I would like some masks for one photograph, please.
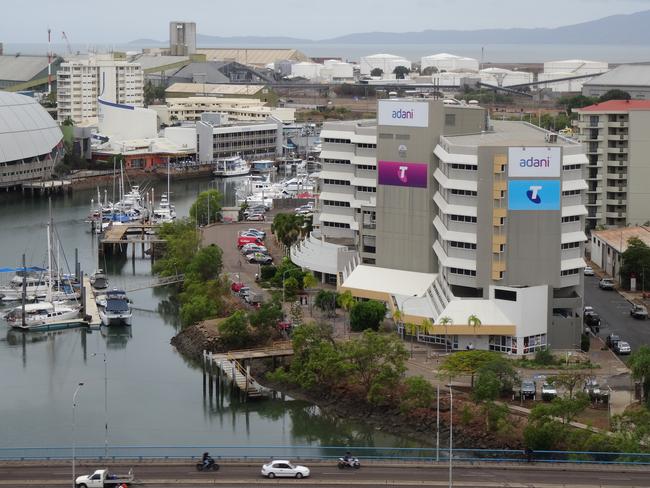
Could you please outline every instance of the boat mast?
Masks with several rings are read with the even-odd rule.
[[[49,210],[50,216],[47,227],[47,238],[48,260],[48,279],[46,299],[47,302],[52,302],[52,250],[51,235],[52,217],[51,198],[49,204]]]
[[[22,286],[21,321],[23,326],[27,325],[26,324],[26,312],[25,308],[26,298],[26,259],[23,253],[22,258],[23,273]]]

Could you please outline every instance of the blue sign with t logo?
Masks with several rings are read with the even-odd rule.
[[[561,180],[510,180],[508,183],[508,209],[515,211],[558,211],[561,207]]]

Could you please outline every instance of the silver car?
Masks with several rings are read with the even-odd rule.
[[[274,460],[262,466],[261,473],[264,476],[268,478],[283,477],[290,477],[300,479],[304,477],[308,477],[310,475],[310,471],[308,467],[293,464],[287,460]]]

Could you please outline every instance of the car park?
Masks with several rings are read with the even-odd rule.
[[[299,479],[310,476],[310,472],[309,468],[300,465],[296,465],[287,460],[273,460],[268,463],[263,465],[260,473],[267,478],[284,477],[290,477]]]
[[[606,345],[611,348],[613,348],[617,342],[621,340],[619,336],[615,334],[609,334],[606,338]]]
[[[642,305],[637,304],[633,304],[630,313],[631,316],[636,319],[645,320],[648,316],[648,312],[646,307]]]
[[[527,399],[536,400],[536,385],[534,381],[530,380],[524,380],[521,384],[521,393],[522,399],[527,400]]]
[[[614,345],[613,349],[616,354],[622,355],[626,355],[631,353],[631,348],[628,342],[620,340]]]
[[[615,281],[611,278],[602,278],[599,282],[599,288],[600,288],[604,290],[614,290],[615,286]]]
[[[244,245],[248,244],[252,244],[263,245],[264,243],[259,238],[252,236],[239,236],[237,242],[237,244],[238,248],[242,248]]]
[[[258,229],[252,228],[250,228],[242,232],[251,235],[255,235],[261,239],[265,239],[266,237],[266,232]]]
[[[551,383],[546,382],[542,386],[542,391],[541,389],[542,396],[542,400],[546,401],[550,401],[557,397],[557,390],[555,386]]]
[[[247,255],[251,253],[252,252],[259,252],[263,253],[268,254],[268,251],[266,247],[261,245],[255,244],[247,244],[241,248],[241,252],[243,255]]]

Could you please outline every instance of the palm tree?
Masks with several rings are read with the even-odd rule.
[[[347,312],[348,322],[348,331],[350,326],[350,311],[354,305],[355,305],[356,301],[352,294],[348,289],[345,292],[339,295],[338,300],[340,306]]]
[[[433,322],[428,318],[424,318],[421,323],[422,330],[423,330],[426,335],[433,325]]]
[[[449,351],[448,350],[448,329],[447,329],[449,325],[453,324],[453,321],[451,317],[447,316],[443,316],[439,318],[439,324],[444,326],[445,328],[445,352]]]
[[[468,324],[476,329],[481,326],[481,322],[479,318],[474,314],[473,314],[468,317]]]
[[[311,273],[307,273],[303,278],[303,288],[307,291],[310,309],[310,315],[314,315],[313,314],[312,300],[310,298],[308,289],[314,288],[318,283],[318,281],[315,276]]]

